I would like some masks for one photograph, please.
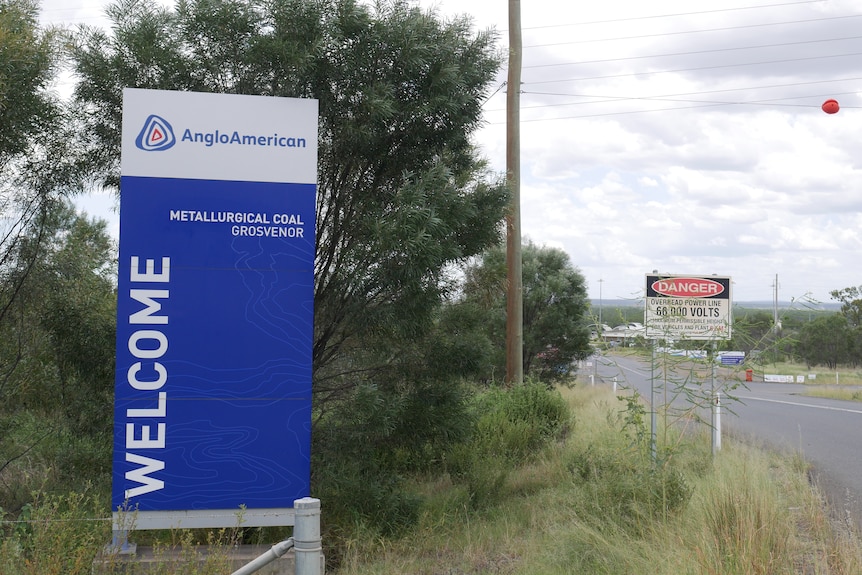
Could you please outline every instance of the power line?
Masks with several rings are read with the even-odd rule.
[[[776,4],[758,5],[743,7],[719,9],[658,15],[653,15],[605,20],[559,24],[530,27],[524,27],[523,30],[528,30],[578,26],[614,23],[652,19],[666,18],[684,16],[711,14],[715,13],[748,10],[806,4],[820,3],[826,0],[803,0],[801,1],[780,3]]]
[[[597,98],[591,101],[579,102],[572,102],[557,104],[549,104],[523,107],[534,109],[550,107],[597,104],[612,102],[636,100],[691,103],[725,105],[760,105],[788,100],[792,100],[856,94],[856,91],[824,94],[814,94],[799,96],[786,96],[778,98],[763,99],[750,101],[717,101],[697,100],[675,97],[675,95],[661,96],[611,96],[589,95],[560,94],[525,91],[521,94]],[[808,104],[778,104],[787,107],[812,107]]]
[[[725,66],[719,65],[714,68],[738,66],[764,64],[792,62],[833,57],[853,56],[861,54],[857,53],[838,54],[832,55],[806,57],[786,59],[759,62],[735,64]],[[526,66],[523,67],[532,69],[579,65],[596,63],[602,61],[592,61],[590,62],[565,62],[550,64],[545,64]],[[710,69],[710,67],[705,68],[695,68],[679,70],[670,70],[673,71],[684,71],[704,69]],[[662,73],[660,72],[644,72],[647,73]]]
[[[691,55],[697,55],[713,53],[757,49],[792,46],[810,44],[862,39],[862,35],[846,37],[788,42],[724,48],[719,48],[704,50],[647,55],[582,61],[568,63],[565,65],[581,65],[643,59],[678,56]]]
[[[686,96],[743,91],[762,90],[767,89],[793,87],[819,84],[845,82],[862,80],[862,76],[836,79],[801,82],[797,82],[781,84],[773,84],[754,86],[749,86],[738,88],[730,88],[679,93],[658,95],[654,97]],[[556,94],[548,93],[548,95],[554,95],[580,97],[601,97],[599,96],[589,96],[577,94]],[[524,83],[527,84],[540,84],[544,82]]]
[[[606,96],[586,94],[550,92],[521,91],[528,94],[566,97],[587,98],[603,98],[611,100],[616,99],[622,100],[633,99],[660,98],[669,98],[681,96],[690,96],[733,92],[763,90],[814,85],[819,84],[860,81],[862,77],[848,77],[836,79],[761,85],[698,91],[666,94],[651,96]],[[580,102],[553,104],[548,104],[533,106],[522,106],[523,109],[550,107],[596,103],[603,100],[595,102]],[[857,94],[858,90],[853,92],[845,92],[794,97],[801,98]],[[549,82],[526,82],[521,85],[545,84]],[[488,109],[487,112],[499,112],[504,110],[500,108]],[[504,86],[505,82],[493,93],[496,94]]]
[[[529,106],[523,106],[524,109],[536,109],[548,107],[557,107],[598,103],[617,100],[625,100],[675,98],[682,96],[692,96],[733,92],[763,90],[831,83],[857,81],[862,79],[862,77],[850,77],[838,79],[763,85],[688,92],[664,94],[649,96],[610,96],[590,94],[547,92],[521,91],[525,94],[581,98],[598,98],[599,100],[580,102],[570,102]],[[815,94],[778,98],[774,100],[791,99],[797,99],[858,94],[858,90],[849,92],[831,92],[827,94]],[[486,110],[490,112],[499,112],[503,109],[498,108]]]
[[[709,70],[726,68],[761,65],[815,60],[822,59],[856,56],[862,54],[862,52],[849,53],[785,59],[709,66],[644,72],[636,72],[621,74],[588,77],[574,78],[566,80],[555,80],[530,82],[535,84],[604,79],[667,73],[672,73]],[[542,68],[571,65],[575,65],[578,63],[559,63],[544,65],[524,66],[524,68]]]
[[[503,80],[500,84],[490,95],[486,97],[482,104],[483,105],[486,103],[498,93],[506,86],[507,82]]]
[[[741,102],[719,102],[705,103],[688,106],[677,106],[665,108],[658,108],[646,110],[636,110],[579,115],[545,118],[521,119],[521,123],[528,123],[574,119],[583,119],[603,117],[629,115],[658,112],[688,110],[693,109],[713,107],[746,105],[763,106],[767,105],[772,106],[776,106],[776,104],[767,100],[759,100],[761,101]],[[783,107],[819,108],[819,106],[805,105],[792,105],[788,104]],[[842,109],[862,109],[862,107],[842,105]],[[489,125],[500,125],[502,122],[489,122]]]
[[[558,43],[526,46],[525,48],[545,47],[550,46],[578,44],[604,42],[673,36],[680,35],[722,31],[730,31],[755,28],[795,24],[828,21],[856,18],[862,17],[862,14],[847,15],[790,21],[771,23],[752,24],[708,29],[658,33],[641,35],[608,38],[589,40],[577,40]]]
[[[797,82],[781,84],[773,84],[753,86],[749,86],[738,88],[729,88],[688,92],[681,93],[663,94],[649,97],[666,97],[685,96],[709,94],[743,91],[747,91],[804,86],[819,84],[843,82],[848,82],[862,80],[862,77],[850,77],[827,80],[822,80],[803,82]],[[618,96],[596,96],[580,94],[564,93],[549,93],[529,92],[534,94],[538,94],[573,97],[621,98]],[[540,84],[541,82],[525,84]],[[631,98],[627,96],[623,98]]]

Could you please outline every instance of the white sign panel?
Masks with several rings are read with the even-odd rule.
[[[123,136],[121,167],[123,176],[134,176],[232,181],[277,182],[289,181],[300,184],[317,184],[317,140],[318,102],[313,100],[227,94],[197,93],[135,89],[125,89],[124,93]]]
[[[646,275],[645,317],[646,338],[651,339],[678,339],[701,340],[731,339],[731,281],[730,277],[674,275]]]

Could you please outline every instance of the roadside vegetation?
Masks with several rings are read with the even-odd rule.
[[[828,386],[813,387],[805,391],[805,395],[813,397],[818,397],[848,401],[862,401],[862,389],[856,387]]]
[[[530,574],[771,574],[786,573],[851,574],[862,570],[862,547],[851,526],[831,520],[817,491],[808,482],[807,465],[796,456],[767,453],[730,440],[713,460],[707,434],[692,433],[681,439],[670,429],[673,450],[661,449],[657,463],[653,463],[644,442],[645,424],[627,402],[616,399],[606,386],[561,390],[573,414],[572,432],[537,452],[534,457],[509,472],[507,480],[482,498],[482,506],[471,505],[468,488],[447,477],[413,480],[415,491],[426,496],[417,523],[398,538],[381,540],[372,533],[355,532],[336,573],[343,575],[414,573],[478,574],[483,573]]]
[[[324,536],[330,573],[338,575],[467,574],[577,575],[645,573],[675,575],[681,573],[719,575],[797,573],[827,575],[848,575],[862,572],[862,546],[853,526],[831,517],[815,487],[809,485],[807,464],[797,456],[764,452],[728,439],[715,459],[711,454],[708,433],[663,431],[656,462],[649,455],[643,414],[629,398],[617,398],[607,386],[550,389],[533,383],[509,390],[492,389],[476,397],[473,405],[476,415],[470,438],[452,448],[436,468],[405,477],[405,498],[392,503],[413,502],[409,519],[403,515],[383,533],[381,517],[340,517],[335,503],[324,498]],[[27,508],[27,521],[7,526],[0,547],[0,571],[8,575],[89,574],[92,562],[110,536],[109,523],[92,519],[103,515],[98,494],[86,493],[62,497],[40,496]],[[177,531],[161,535],[157,546],[164,554],[173,549],[181,561],[164,559],[158,573],[197,575],[225,572],[226,550],[240,540],[262,536],[260,530],[216,532]],[[208,558],[195,560],[199,543],[215,546]]]
[[[862,368],[849,366],[840,366],[834,369],[829,369],[824,366],[809,366],[802,363],[786,361],[752,366],[755,377],[762,378],[764,374],[792,375],[796,381],[801,377],[804,383],[818,389],[827,389],[846,386],[862,385]]]
[[[831,530],[818,498],[806,487],[804,464],[731,445],[714,463],[701,436],[666,428],[655,462],[645,442],[644,405],[634,396],[622,401],[599,389],[570,389],[575,363],[591,354],[586,280],[564,251],[526,243],[523,253],[525,385],[504,385],[505,268],[500,234],[509,193],[500,174],[492,174],[471,142],[501,64],[494,31],[474,31],[467,17],[445,21],[405,0],[370,3],[351,0],[189,0],[168,8],[153,0],[119,1],[107,7],[110,29],[41,30],[37,0],[0,0],[0,52],[11,65],[0,72],[0,574],[88,574],[94,557],[110,539],[110,493],[116,297],[116,246],[106,224],[75,211],[74,196],[89,191],[118,193],[122,91],[123,87],[316,98],[320,112],[313,364],[312,494],[323,501],[326,551],[333,573],[780,573],[800,564],[813,573],[851,573],[859,566],[856,539]],[[755,352],[772,364],[800,356],[812,366],[852,364],[852,356],[814,355],[830,348],[833,323],[787,319],[780,334],[768,314],[738,315],[729,348]],[[192,557],[200,544],[271,543],[286,536],[286,530],[239,529],[225,532],[138,532],[135,542]],[[225,572],[218,553],[198,567],[163,565],[161,573]],[[52,88],[65,71],[75,84],[71,99],[60,101]],[[849,288],[835,294],[849,306],[841,317],[851,323],[859,294]]]

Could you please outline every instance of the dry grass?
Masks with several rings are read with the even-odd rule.
[[[755,366],[755,375],[761,377],[764,373],[799,376],[804,376],[806,384],[817,385],[862,385],[862,371],[856,368],[840,367],[836,370],[831,370],[824,366],[809,367],[804,364],[798,363],[779,362],[781,363],[770,363],[760,366]]]
[[[855,387],[831,386],[818,386],[807,389],[804,394],[808,396],[859,402],[862,401],[862,389]]]
[[[339,569],[329,571],[334,575],[627,575],[644,572],[653,575],[857,575],[862,572],[862,545],[852,523],[831,518],[819,493],[808,484],[808,467],[801,458],[782,456],[728,440],[717,458],[711,458],[708,434],[688,433],[681,439],[669,431],[675,449],[669,451],[660,445],[660,460],[654,465],[622,427],[633,418],[627,416],[625,402],[618,401],[606,386],[560,390],[576,415],[574,427],[565,439],[538,452],[529,464],[511,468],[497,494],[482,507],[476,508],[466,487],[443,476],[415,479],[412,489],[426,501],[417,524],[397,537],[381,537],[378,531],[357,525],[344,540]],[[86,521],[92,507],[85,498],[42,500],[33,510],[32,523],[5,532],[0,540],[0,571],[5,575],[84,574],[110,534],[108,525]],[[214,563],[196,568],[167,562],[159,568],[162,575],[226,572]],[[188,532],[178,532],[170,544],[193,553],[196,542]]]
[[[526,575],[628,574],[675,575],[682,573],[701,575],[848,575],[862,573],[862,545],[853,530],[830,521],[821,497],[808,483],[807,467],[799,458],[779,456],[729,441],[714,462],[710,457],[707,437],[693,438],[694,443],[684,443],[673,457],[691,489],[692,497],[683,508],[652,513],[640,482],[653,476],[642,472],[643,459],[629,451],[626,437],[620,431],[622,405],[603,386],[562,391],[576,413],[576,427],[565,443],[547,451],[533,464],[511,472],[500,504],[474,513],[459,503],[445,483],[421,486],[423,493],[438,493],[426,508],[419,527],[401,539],[387,540],[355,538],[337,575],[396,574],[450,575],[497,574]]]

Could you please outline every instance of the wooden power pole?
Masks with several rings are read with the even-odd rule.
[[[520,0],[508,0],[509,18],[509,55],[507,89],[507,181],[511,196],[510,204],[506,219],[507,243],[507,274],[506,383],[523,383],[523,297],[520,206],[520,95],[522,52]]]

